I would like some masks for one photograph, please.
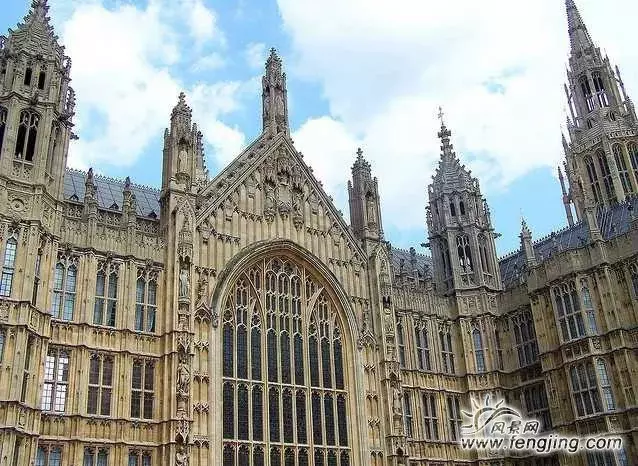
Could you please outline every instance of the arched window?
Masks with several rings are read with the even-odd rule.
[[[459,204],[460,215],[466,215],[465,205],[463,201],[461,200]]]
[[[619,175],[624,193],[628,194],[632,192],[632,188],[628,170],[624,155],[620,144],[615,144],[612,146],[612,150],[614,157],[615,162]]]
[[[23,110],[20,115],[20,122],[17,135],[15,151],[15,158],[27,161],[32,163],[34,155],[39,121],[39,117],[35,112],[28,110]]]
[[[23,84],[27,86],[31,85],[32,73],[32,69],[31,67],[27,67],[25,71],[24,77]]]
[[[349,465],[348,443],[347,392],[342,331],[334,303],[327,291],[309,271],[286,258],[270,258],[260,261],[237,278],[224,302],[225,309],[222,315],[222,330],[223,466],[234,466],[238,456],[241,465],[252,466],[288,466],[308,466],[311,456],[316,464]],[[312,440],[313,448],[306,447]]]
[[[633,142],[627,145],[630,160],[632,168],[634,172],[635,177],[638,181],[638,144],[637,144]]]
[[[599,149],[596,153],[601,175],[605,189],[606,196],[610,203],[614,203],[616,199],[613,183],[606,155],[602,149]]]
[[[405,338],[403,326],[401,319],[397,319],[396,330],[399,361],[401,367],[406,367],[406,357]]]
[[[46,77],[46,73],[43,71],[42,70],[39,74],[38,81],[38,89],[43,90],[44,90],[45,86]]]
[[[76,293],[77,267],[74,260],[70,258],[63,258],[58,261],[55,268],[53,291],[53,295],[52,314],[53,318],[69,321],[73,320]]]
[[[586,165],[587,173],[593,195],[595,203],[602,203],[602,195],[597,173],[595,165],[591,157],[587,156],[584,160]]]
[[[590,361],[573,365],[570,370],[571,387],[577,414],[580,417],[597,413],[602,412],[602,405],[596,376],[592,362]]]
[[[428,327],[426,322],[420,322],[415,325],[415,336],[419,369],[423,370],[431,371],[430,348],[428,333]]]
[[[492,270],[488,245],[487,239],[484,235],[480,235],[478,238],[479,247],[479,251],[483,273],[490,275],[492,274]]]
[[[564,284],[553,289],[554,300],[563,342],[567,342],[575,339],[584,337],[586,333],[579,299],[573,282],[569,282],[568,284]]]
[[[473,265],[470,247],[469,244],[469,239],[467,235],[458,235],[457,238],[457,249],[459,260],[459,264],[462,273],[467,274],[472,273],[474,268]]]
[[[473,329],[473,340],[475,353],[476,365],[477,372],[485,372],[486,368],[485,359],[485,355],[484,350],[481,333],[478,329]]]
[[[0,296],[9,297],[11,294],[12,285],[15,271],[15,263],[17,248],[17,240],[15,236],[11,236],[6,242],[5,247],[2,271],[0,279]]]
[[[589,328],[589,334],[594,335],[598,334],[595,312],[591,295],[587,282],[584,278],[581,282],[581,294],[583,302],[583,307],[587,315],[588,324]]]
[[[447,240],[443,239],[441,241],[441,258],[443,273],[443,279],[446,286],[448,285],[452,275],[450,253],[448,244]]]
[[[4,137],[6,129],[7,119],[8,112],[6,108],[2,107],[0,107],[0,156],[1,156],[3,145]]]
[[[450,213],[452,217],[455,217],[456,215],[456,209],[454,201],[452,199],[449,204],[450,209]]]
[[[592,73],[592,78],[599,106],[602,107],[600,108],[609,106],[609,102],[607,94],[605,89],[604,82],[599,71]]]
[[[590,112],[594,110],[594,101],[592,92],[590,84],[586,76],[583,76],[580,81],[580,84],[586,106],[587,111]]]
[[[156,322],[157,298],[157,273],[154,271],[150,271],[143,269],[138,269],[138,276],[136,284],[136,306],[134,327],[136,331],[151,332],[155,332]]]
[[[118,268],[115,264],[99,263],[96,281],[96,286],[94,308],[94,314],[93,323],[97,325],[102,325],[114,327],[116,319],[117,299],[118,273]]]
[[[55,158],[59,144],[60,140],[60,128],[57,124],[52,127],[50,142],[49,140],[49,149],[47,155],[46,165],[45,170],[47,174],[52,175],[53,166],[53,162]]]
[[[599,382],[602,393],[602,397],[607,411],[612,411],[616,409],[615,404],[613,393],[605,362],[601,357],[596,360],[596,365]]]
[[[530,311],[526,310],[512,317],[512,324],[515,340],[515,346],[518,355],[519,365],[521,368],[538,362],[538,347],[532,315]]]
[[[452,340],[451,335],[449,330],[445,331],[440,331],[439,333],[441,349],[442,363],[443,372],[450,374],[455,374],[455,368],[454,355],[452,345]]]

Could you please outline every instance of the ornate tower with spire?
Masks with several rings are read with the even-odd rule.
[[[563,141],[566,158],[565,168],[570,187],[566,199],[574,205],[578,219],[583,220],[586,192],[597,207],[602,208],[624,201],[626,197],[638,192],[638,123],[634,106],[627,94],[617,66],[612,68],[609,58],[601,53],[600,48],[595,45],[573,0],[566,0],[566,7],[570,45],[569,68],[567,72],[568,82],[565,87],[570,113],[567,123],[570,141]]]
[[[16,182],[41,186],[44,191],[55,198],[61,198],[69,140],[75,137],[72,131],[75,100],[74,91],[69,87],[71,62],[64,52],[64,47],[60,45],[47,16],[49,7],[46,0],[34,0],[28,13],[15,30],[9,30],[8,37],[0,36],[0,175]]]
[[[379,196],[377,178],[372,178],[370,164],[363,156],[363,151],[359,148],[357,151],[357,157],[352,167],[352,181],[348,181],[348,187],[350,211],[351,223],[354,233],[358,238],[362,239],[383,240],[383,235],[380,208],[380,200]]]
[[[269,57],[266,62],[265,69],[265,73],[262,79],[262,98],[263,120],[263,131],[273,136],[281,132],[289,134],[289,129],[287,99],[286,76],[282,69],[282,63],[281,58],[277,55],[276,50],[272,47]]]
[[[451,132],[446,126],[441,115],[442,125],[438,135],[441,140],[441,157],[432,183],[429,187],[429,205],[427,209],[427,222],[437,290],[445,294],[452,294],[460,290],[487,289],[496,291],[501,289],[501,282],[494,241],[495,235],[491,222],[489,208],[480,191],[479,183],[458,159],[450,142]]]
[[[192,122],[192,109],[187,105],[185,95],[182,91],[179,96],[178,101],[171,114],[170,129],[165,129],[164,140],[162,190],[173,189],[179,189],[192,190],[209,179],[205,164],[202,135],[196,124]]]

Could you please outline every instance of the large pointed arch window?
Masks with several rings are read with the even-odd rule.
[[[595,203],[602,203],[602,195],[597,172],[595,165],[591,157],[587,156],[584,160],[585,162],[587,173],[594,199]]]
[[[612,147],[612,151],[614,156],[614,160],[617,168],[623,189],[624,193],[628,194],[632,192],[632,188],[628,169],[622,148],[621,144],[614,144]]]
[[[307,466],[313,458],[315,464],[349,466],[351,457],[347,425],[347,384],[344,363],[344,346],[340,322],[334,303],[327,290],[307,269],[286,258],[269,258],[259,262],[237,278],[224,302],[222,318],[222,400],[223,466]]]
[[[19,123],[15,149],[15,158],[21,160],[32,162],[34,157],[37,135],[40,116],[33,111],[29,110],[23,110],[20,115],[20,123]]]
[[[599,71],[592,73],[592,78],[599,106],[602,107],[600,108],[609,106],[609,100],[605,89],[604,82]]]
[[[630,162],[636,179],[638,182],[638,144],[633,142],[627,145],[629,156]],[[637,188],[638,190],[638,185]]]
[[[601,149],[596,152],[597,158],[605,191],[606,196],[610,203],[614,203],[616,201],[616,197],[614,189],[613,182],[606,155],[602,149]]]
[[[586,76],[583,76],[580,81],[580,85],[586,105],[587,112],[590,112],[594,110],[594,100],[593,95],[589,81]]]

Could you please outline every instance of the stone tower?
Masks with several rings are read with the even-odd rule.
[[[356,236],[361,239],[371,239],[377,241],[383,239],[383,232],[380,209],[380,202],[377,178],[372,178],[370,165],[363,156],[363,151],[359,148],[357,151],[357,157],[352,167],[352,181],[348,181],[348,187],[350,211],[351,223],[353,230]]]
[[[451,132],[443,122],[438,136],[442,141],[440,162],[429,189],[429,205],[427,209],[427,221],[437,289],[440,293],[449,294],[469,290],[485,289],[493,291],[501,290],[501,281],[494,241],[495,235],[491,222],[489,208],[480,191],[479,183],[458,159],[450,142]]]
[[[16,182],[33,186],[33,194],[38,196],[44,193],[56,199],[61,198],[64,173],[69,140],[75,137],[72,132],[75,100],[74,92],[69,85],[71,61],[64,53],[64,48],[60,45],[47,16],[49,8],[45,0],[35,0],[23,21],[15,30],[9,30],[8,37],[0,36],[0,120],[0,174],[8,179],[8,184]]]
[[[592,39],[573,0],[566,0],[566,5],[571,52],[569,60],[568,82],[565,86],[570,115],[567,122],[570,140],[562,139],[566,157],[565,168],[570,187],[568,199],[574,205],[578,219],[582,220],[585,208],[585,192],[589,194],[597,208],[607,207],[623,201],[638,190],[638,123],[634,106],[627,94],[617,66],[612,68],[609,58],[603,55]]]

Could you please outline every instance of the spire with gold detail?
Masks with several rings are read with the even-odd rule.
[[[282,63],[281,58],[277,55],[276,50],[272,47],[265,66],[265,73],[262,79],[263,132],[272,136],[281,133],[289,134],[286,80],[286,76],[282,69]]]

